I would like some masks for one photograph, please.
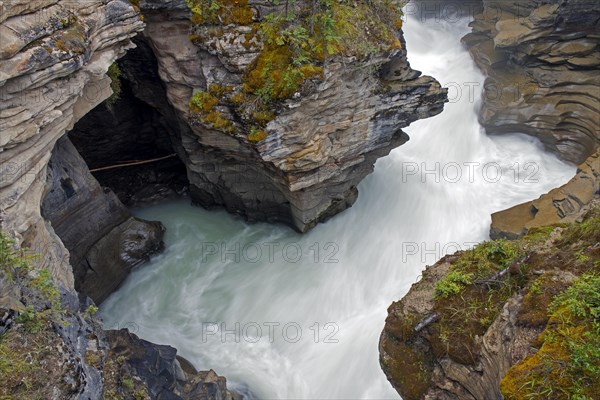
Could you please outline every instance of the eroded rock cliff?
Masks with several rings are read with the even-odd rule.
[[[143,29],[143,23],[135,9],[127,1],[111,0],[68,2],[49,0],[32,2],[3,2],[0,29],[2,40],[0,75],[1,116],[0,127],[2,133],[0,159],[2,170],[0,185],[0,216],[3,230],[12,235],[20,244],[43,256],[42,265],[50,269],[56,282],[65,288],[72,290],[74,285],[68,254],[49,222],[43,219],[40,212],[41,203],[46,189],[47,165],[56,142],[86,113],[111,95],[110,80],[106,74],[108,66],[132,47],[131,38]],[[72,224],[89,222],[71,220]],[[96,241],[103,237],[97,231]]]
[[[480,121],[489,133],[518,132],[532,135],[540,139],[547,149],[558,154],[564,159],[576,164],[583,162],[600,147],[600,108],[600,78],[598,71],[600,64],[600,6],[598,2],[585,0],[569,1],[499,1],[484,0],[482,12],[476,15],[472,25],[473,32],[463,39],[478,65],[488,77],[485,84]]]
[[[246,67],[256,62],[264,44],[256,38],[254,25],[270,14],[281,12],[281,7],[258,1],[244,2],[250,11],[249,21],[222,26],[214,23],[192,23],[190,10],[182,0],[169,2],[142,1],[141,6],[147,27],[144,33],[158,60],[159,73],[166,86],[167,98],[179,117],[182,149],[180,153],[187,167],[193,201],[206,207],[222,206],[249,219],[284,222],[303,232],[352,205],[356,199],[358,183],[372,171],[375,160],[409,139],[401,129],[417,119],[431,116],[441,112],[447,94],[434,79],[411,70],[406,59],[406,52],[401,48],[375,54],[366,61],[339,56],[324,62],[322,79],[309,82],[293,96],[275,106],[273,118],[257,136],[245,121],[235,118],[236,112],[231,102],[220,102],[211,123],[199,121],[190,112],[190,100],[193,94],[220,87],[239,93]],[[233,116],[227,123],[216,117]]]
[[[473,249],[446,257],[424,271],[421,281],[413,285],[406,296],[389,307],[385,327],[380,340],[380,357],[381,365],[390,382],[405,400],[430,399],[519,399],[534,398],[561,399],[563,394],[594,396],[598,389],[597,372],[581,363],[578,354],[586,354],[585,361],[595,366],[600,360],[596,351],[597,331],[593,324],[594,314],[598,308],[595,291],[600,283],[596,276],[600,257],[600,203],[594,200],[582,221],[565,226],[531,230],[528,236],[518,241],[497,240],[479,245]],[[577,306],[582,314],[577,318],[565,308],[567,303]],[[590,295],[580,294],[581,289]]]
[[[515,238],[526,233],[529,228],[576,220],[591,200],[599,195],[600,163],[597,152],[600,145],[600,79],[597,71],[600,66],[600,7],[597,2],[582,0],[568,3],[559,1],[543,2],[536,1],[502,2],[483,1],[482,6],[471,24],[473,32],[463,38],[477,64],[487,76],[480,116],[480,121],[489,133],[518,132],[536,136],[548,149],[567,161],[580,164],[577,174],[570,182],[533,201],[521,204],[493,215],[491,234],[493,238],[502,237]]]
[[[99,318],[94,315],[97,309],[86,294],[100,301],[123,280],[129,270],[161,247],[162,225],[133,218],[113,193],[100,187],[65,135],[84,115],[111,95],[111,79],[105,74],[111,64],[133,46],[131,38],[145,27],[137,9],[125,0],[95,0],[76,2],[55,0],[1,2],[0,9],[0,218],[1,231],[0,244],[0,395],[12,398],[60,398],[70,399],[129,398],[154,399],[160,396],[176,399],[182,397],[231,398],[223,378],[210,371],[197,373],[188,367],[183,371],[173,349],[142,341],[130,334],[127,340],[117,340],[118,334],[106,336]],[[80,297],[75,288],[84,292]]]
[[[578,167],[576,175],[566,184],[554,189],[535,200],[523,203],[502,211],[492,214],[492,221],[490,233],[492,239],[504,237],[510,239],[515,239],[526,234],[531,229],[556,224],[576,221],[588,209],[588,205],[595,199],[600,198],[600,152],[599,150]]]

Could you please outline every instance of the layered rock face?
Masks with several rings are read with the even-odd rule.
[[[600,145],[600,78],[598,71],[600,64],[600,5],[594,1],[493,1],[483,0],[483,13],[476,15],[472,25],[473,32],[462,39],[468,46],[476,62],[488,77],[485,86],[480,121],[489,133],[517,132],[529,134],[539,138],[548,150],[558,154],[564,159],[576,164],[584,162]]]
[[[491,230],[492,238],[505,237],[513,239],[526,233],[529,228],[577,220],[586,206],[598,193],[600,183],[598,173],[600,167],[597,152],[600,145],[600,78],[597,71],[600,66],[600,7],[597,2],[579,1],[566,3],[558,1],[544,2],[533,1],[505,2],[483,1],[481,10],[471,24],[473,32],[463,38],[477,64],[487,76],[480,116],[480,121],[489,133],[520,132],[538,137],[548,150],[558,154],[564,160],[580,164],[577,174],[570,182],[533,201],[493,214]]]
[[[50,222],[55,232],[69,251],[71,264],[75,280],[75,290],[88,296],[98,304],[117,288],[129,273],[131,269],[145,261],[153,254],[162,249],[162,239],[165,229],[160,222],[148,222],[132,217],[129,211],[119,200],[113,192],[102,188],[90,173],[85,163],[67,137],[63,137],[56,142],[48,167],[48,184],[50,188],[42,203],[42,216]]]
[[[18,398],[63,398],[67,399],[132,398],[145,399],[195,397],[228,399],[232,396],[226,389],[224,379],[211,372],[183,371],[173,349],[148,343],[129,335],[129,340],[117,340],[114,334],[107,337],[98,318],[93,316],[97,309],[89,299],[76,293],[76,288],[100,301],[121,282],[129,270],[160,248],[163,229],[160,224],[134,219],[113,193],[100,187],[75,149],[65,135],[79,119],[111,95],[110,78],[105,74],[111,64],[133,46],[131,38],[145,27],[137,11],[129,2],[121,0],[74,1],[41,0],[1,2],[0,7],[0,220],[2,232],[2,264],[0,270],[0,333],[2,337],[2,362],[8,360],[10,368],[1,368],[2,380],[0,394]],[[35,266],[27,266],[13,246],[27,248],[28,252],[41,255]],[[6,242],[4,232],[18,243]]]
[[[127,2],[119,0],[105,0],[78,2],[46,0],[31,2],[3,2],[0,16],[2,44],[0,71],[0,130],[2,134],[0,142],[0,163],[2,170],[0,185],[0,215],[3,229],[31,251],[42,254],[43,265],[50,269],[56,282],[68,289],[73,289],[74,285],[68,253],[55,234],[51,225],[41,217],[40,208],[46,185],[46,168],[56,141],[84,115],[110,95],[110,80],[106,74],[109,65],[132,46],[130,38],[143,29],[143,24],[134,8]],[[75,225],[79,221],[68,221]]]
[[[586,211],[593,200],[600,198],[600,149],[577,168],[576,176],[563,186],[556,188],[534,200],[517,205],[509,209],[492,214],[492,221],[490,234],[493,239],[502,238],[515,239],[526,234],[531,229],[556,224],[573,222],[580,218]]]
[[[110,79],[104,74],[110,64],[132,46],[130,38],[144,27],[137,13],[128,2],[118,1],[74,4],[51,2],[37,4],[41,8],[33,13],[6,19],[2,24],[4,62],[0,70],[3,75],[2,164],[4,168],[2,195],[3,229],[23,238],[23,244],[34,252],[42,254],[44,264],[53,270],[53,275],[63,287],[80,291],[100,302],[119,285],[131,269],[161,247],[163,230],[160,224],[133,219],[128,211],[111,192],[105,194],[67,138],[54,143],[84,115],[110,95]],[[46,167],[52,151],[51,167],[46,176]],[[68,257],[77,277],[73,281]],[[41,201],[44,221],[39,216]]]
[[[228,26],[222,41],[213,44],[205,42],[195,46],[190,41],[191,24],[189,11],[183,0],[170,2],[146,1],[141,3],[147,27],[144,33],[156,55],[160,76],[166,85],[167,97],[181,121],[189,126],[180,128],[181,142],[193,201],[206,207],[223,206],[231,212],[243,215],[249,219],[283,222],[303,231],[352,205],[357,198],[357,184],[372,171],[375,160],[409,139],[400,129],[418,119],[441,113],[447,94],[435,80],[410,70],[404,49],[372,57],[368,62],[340,58],[324,65],[324,78],[308,92],[287,101],[267,127],[268,137],[257,143],[251,142],[245,133],[231,133],[190,122],[189,102],[195,89],[207,90],[210,84],[241,86],[242,67],[251,63],[259,53],[240,45],[248,27]],[[275,6],[250,0],[255,20],[272,12]],[[224,108],[224,114],[232,114]]]

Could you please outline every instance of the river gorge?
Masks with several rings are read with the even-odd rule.
[[[0,131],[0,397],[71,399],[399,399],[409,400],[564,399],[560,393],[588,395],[596,390],[596,303],[582,295],[576,298],[588,312],[571,316],[583,333],[575,338],[589,362],[580,364],[570,341],[559,357],[552,352],[558,321],[580,289],[588,296],[599,285],[600,249],[600,6],[590,1],[443,2],[437,1],[363,2],[226,0],[94,0],[72,3],[62,0],[0,2]],[[561,380],[546,368],[545,358],[559,358]]]
[[[406,130],[411,140],[378,162],[374,173],[360,185],[358,202],[351,208],[302,236],[283,226],[247,223],[224,212],[207,212],[190,206],[187,199],[138,210],[135,214],[145,219],[162,221],[166,225],[165,252],[131,274],[122,287],[101,306],[106,327],[134,327],[140,336],[153,342],[170,344],[200,368],[211,368],[228,377],[230,383],[243,383],[258,398],[289,399],[398,398],[378,367],[377,345],[388,304],[404,295],[426,264],[433,264],[446,253],[462,249],[489,238],[490,214],[538,196],[568,181],[576,170],[545,151],[533,139],[520,134],[487,137],[476,119],[484,79],[459,41],[468,31],[468,19],[450,21],[408,16],[404,29],[411,66],[439,79],[445,86],[458,85],[441,115],[414,123]]]

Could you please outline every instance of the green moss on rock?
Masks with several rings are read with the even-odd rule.
[[[386,367],[390,372],[390,377],[393,381],[398,383],[403,389],[402,394],[404,400],[418,400],[422,398],[429,386],[433,371],[433,359],[428,352],[416,346],[408,345],[400,341],[390,340],[384,343],[384,348],[387,354],[391,356],[388,360]]]
[[[120,99],[121,91],[121,75],[122,73],[117,62],[116,61],[110,65],[108,69],[107,74],[111,80],[110,86],[113,93],[106,101],[107,105],[111,106],[115,103]]]
[[[185,0],[192,13],[192,22],[196,27],[190,36],[193,43],[208,46],[210,51],[219,52],[218,45],[211,39],[222,38],[226,31],[232,34],[228,42],[234,43],[235,35],[231,33],[231,26],[251,27],[243,35],[243,46],[248,50],[256,49],[257,55],[253,62],[241,73],[242,81],[240,86],[230,95],[213,95],[221,105],[230,106],[236,123],[252,142],[257,142],[255,132],[267,132],[266,125],[275,118],[281,103],[301,92],[307,82],[323,80],[325,60],[342,55],[365,59],[374,53],[396,49],[401,46],[397,33],[401,25],[402,12],[397,1],[379,0],[364,2],[320,0],[291,2],[281,9],[264,16],[256,15],[248,1],[202,0]],[[233,126],[222,122],[223,115],[211,115],[218,123],[212,126],[219,129],[233,130]],[[206,116],[200,118],[206,124]]]
[[[510,299],[516,314],[516,325],[524,328],[531,343],[517,345],[529,350],[522,361],[514,365],[502,381],[501,390],[507,400],[544,399],[595,399],[594,394],[599,393],[600,371],[600,288],[600,207],[597,203],[585,216],[581,223],[532,229],[526,237],[514,241],[500,240],[483,243],[470,250],[458,253],[442,260],[436,266],[425,271],[422,280],[411,289],[413,296],[408,304],[404,298],[390,307],[381,345],[383,352],[389,356],[384,367],[389,378],[403,397],[418,398],[423,391],[415,391],[404,375],[415,373],[409,351],[432,355],[434,363],[447,357],[458,363],[475,368],[480,358],[481,340]],[[432,314],[437,316],[416,332],[414,328]],[[423,306],[422,302],[427,293],[431,293],[431,305]],[[416,306],[421,309],[421,315],[405,311]]]
[[[543,344],[536,353],[513,366],[501,381],[501,390],[507,400],[543,399],[551,400],[594,399],[600,392],[600,312],[600,275],[584,275],[576,282],[553,301],[550,308],[550,320],[542,335]]]

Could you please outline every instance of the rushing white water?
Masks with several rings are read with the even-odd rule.
[[[483,79],[458,40],[467,32],[466,21],[447,23],[432,20],[425,23],[410,19],[404,24],[411,66],[433,76],[451,88],[451,101],[441,115],[415,123],[407,130],[412,140],[377,163],[375,172],[359,186],[360,196],[355,206],[302,236],[287,228],[263,224],[250,225],[223,212],[211,212],[188,206],[185,200],[151,207],[136,212],[143,218],[161,220],[167,226],[166,251],[130,275],[123,287],[101,306],[106,328],[131,327],[143,338],[177,347],[181,354],[201,368],[212,368],[238,386],[242,381],[257,398],[302,399],[398,398],[378,365],[378,341],[389,303],[402,297],[426,264],[432,264],[444,253],[487,239],[491,213],[537,196],[567,181],[576,170],[544,152],[534,140],[517,134],[491,138],[482,133],[476,117],[477,102]],[[475,98],[469,98],[469,86],[477,88]],[[218,331],[222,322],[228,332]]]

